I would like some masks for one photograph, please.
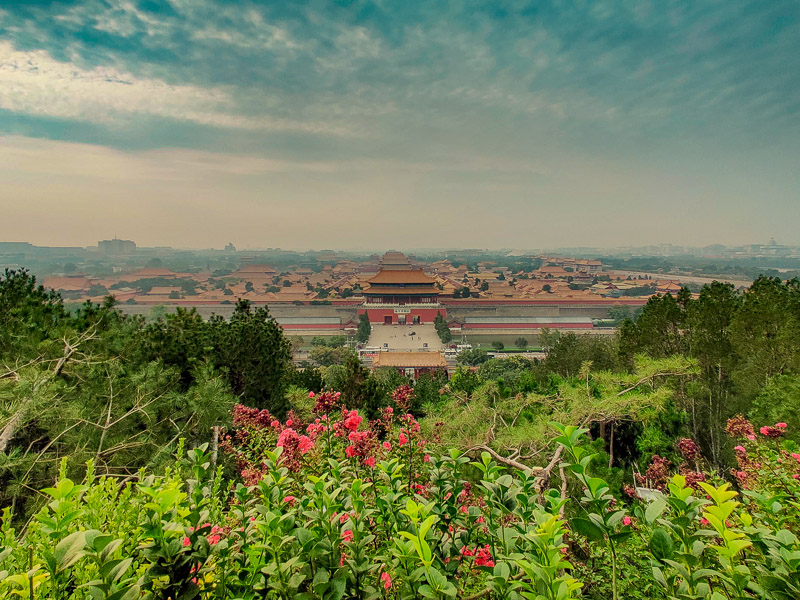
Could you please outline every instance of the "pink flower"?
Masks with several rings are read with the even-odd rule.
[[[374,457],[368,457],[364,462],[365,465],[371,468],[374,468],[376,461]]]
[[[352,445],[350,445],[346,448],[345,453],[347,457],[353,457],[355,454],[355,447]]]
[[[705,526],[709,525],[709,521],[704,517],[702,517],[700,523],[701,521],[701,525]]]
[[[356,431],[363,420],[363,418],[358,415],[357,411],[352,411],[344,422],[345,427],[351,431]]]
[[[402,433],[400,433],[398,441],[400,446],[403,446],[408,443],[408,440],[406,436]]]
[[[756,435],[750,434],[746,436],[748,440],[753,441],[755,441],[756,437],[754,436]]]
[[[793,458],[799,462],[800,462],[800,454],[796,453],[793,453],[791,454],[792,458]]]
[[[310,391],[308,395],[309,400],[310,399],[313,399],[315,397],[315,393],[312,391]]]
[[[391,443],[387,441],[384,441],[382,445],[388,451],[392,450],[391,449]]]
[[[387,413],[392,414],[393,412],[393,408],[391,407],[386,407],[385,410]]]
[[[301,454],[305,454],[313,448],[314,444],[312,440],[306,435],[300,436],[298,446],[301,452]]]
[[[430,462],[430,455],[426,454],[425,453],[423,460],[423,461],[427,463]]]
[[[271,427],[276,428],[280,427],[280,424],[278,420],[273,420],[271,423]]]
[[[391,584],[392,584],[390,575],[386,572],[385,572],[381,574],[381,581],[383,581],[384,587],[385,590],[389,590],[391,588]]]
[[[769,428],[768,426],[764,426],[760,428],[760,433],[763,435],[767,436],[769,432]]]
[[[342,513],[339,518],[341,524],[344,524],[350,517],[351,516],[347,513]]]
[[[631,525],[632,521],[631,517],[626,515],[626,516],[623,517],[622,522],[624,526],[628,526]]]
[[[187,547],[191,545],[191,541],[189,537],[187,536],[185,536],[182,541],[183,546]]]
[[[800,479],[800,474],[794,474],[792,475],[793,479]]]
[[[735,451],[741,453],[746,453],[746,450],[743,446],[739,445],[738,445],[734,447],[734,449]]]
[[[296,498],[292,495],[287,495],[283,500],[284,503],[288,503],[292,505],[294,505]]]
[[[775,427],[783,429],[785,429],[789,426],[784,422],[779,422],[775,424]]]
[[[289,427],[291,427],[293,422],[291,421],[293,420],[289,419],[286,422],[286,426]]]
[[[353,538],[353,531],[351,530],[347,530],[342,533],[342,537],[345,542],[351,542]]]

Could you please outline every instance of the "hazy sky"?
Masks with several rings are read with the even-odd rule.
[[[468,246],[475,247],[611,246],[665,242],[694,245],[764,242],[800,243],[800,2],[793,0],[513,1],[426,0],[324,1],[96,0],[62,2],[11,0],[0,3],[0,240],[24,240],[43,245],[87,245],[114,235],[145,245],[220,247],[230,240],[239,247],[327,248]]]

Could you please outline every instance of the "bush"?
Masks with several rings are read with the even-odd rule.
[[[727,432],[741,440],[737,478],[744,491],[740,501],[729,483],[699,478],[697,472],[662,473],[663,492],[650,490],[651,502],[634,501],[628,506],[611,494],[607,482],[591,473],[594,457],[584,438],[585,428],[555,425],[565,479],[559,489],[546,489],[550,470],[526,467],[495,453],[434,452],[414,417],[398,409],[408,404],[409,387],[371,423],[343,405],[339,393],[307,394],[313,407],[308,418],[291,415],[282,423],[267,411],[236,405],[233,430],[221,433],[220,448],[235,463],[240,482],[228,484],[207,445],[184,453],[179,445],[176,462],[160,476],[141,472],[135,480],[120,484],[114,477],[95,478],[90,461],[85,481],[77,485],[62,473],[54,487],[42,490],[51,500],[19,535],[10,526],[10,510],[5,509],[0,530],[0,597],[70,598],[284,598],[533,598],[569,600],[578,597],[586,579],[586,594],[595,598],[746,599],[784,600],[797,597],[800,589],[800,544],[797,539],[800,456],[783,445],[783,422],[756,431],[743,417],[730,420]],[[687,466],[700,460],[696,445],[685,439],[678,446]]]

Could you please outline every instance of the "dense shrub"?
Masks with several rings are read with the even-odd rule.
[[[680,474],[669,477],[664,492],[648,491],[649,502],[612,497],[607,482],[591,474],[593,459],[581,428],[556,426],[563,462],[554,462],[566,475],[559,489],[546,489],[549,471],[538,467],[509,471],[484,451],[475,461],[463,452],[434,453],[414,417],[389,406],[372,423],[343,406],[340,393],[308,394],[314,405],[312,419],[292,415],[283,423],[266,411],[237,405],[232,430],[222,435],[221,449],[234,460],[242,480],[227,484],[206,446],[179,453],[174,467],[157,476],[145,473],[122,485],[110,477],[94,478],[91,465],[85,483],[77,485],[62,475],[55,486],[42,491],[52,499],[19,537],[9,526],[9,510],[4,511],[0,553],[0,597],[81,598],[523,598],[566,599],[578,597],[583,587],[588,597],[795,599],[800,591],[800,545],[797,541],[800,455],[782,446],[783,423],[756,431],[743,417],[728,424],[730,433],[743,439],[737,476],[745,491],[742,498],[710,473],[706,481]],[[700,460],[690,439],[678,448],[687,462]],[[408,390],[395,394],[398,405],[408,404]]]

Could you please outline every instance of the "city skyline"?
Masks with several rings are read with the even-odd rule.
[[[149,0],[104,2],[89,0],[72,3],[16,2],[0,9],[0,209],[5,217],[0,237],[53,246],[84,245],[114,232],[143,246],[221,247],[231,240],[237,247],[328,248],[444,247],[549,248],[561,246],[742,245],[775,238],[784,245],[800,244],[796,223],[800,220],[800,75],[793,67],[800,44],[800,6],[793,2],[597,3],[454,2],[429,5],[358,2],[335,4],[218,3],[211,0]]]

